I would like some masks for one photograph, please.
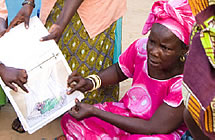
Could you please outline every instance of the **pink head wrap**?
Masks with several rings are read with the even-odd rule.
[[[154,23],[159,23],[165,26],[169,29],[181,40],[186,44],[189,44],[189,38],[193,23],[195,22],[195,19],[193,15],[187,0],[171,0],[167,1],[158,1],[153,4],[151,11],[147,20],[144,26],[142,33],[144,35],[148,33]]]

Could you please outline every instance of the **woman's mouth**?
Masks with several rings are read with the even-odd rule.
[[[148,58],[148,63],[149,61],[150,65],[155,66],[157,66],[161,64],[159,62],[152,59]]]

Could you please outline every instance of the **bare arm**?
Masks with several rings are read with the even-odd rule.
[[[4,19],[0,17],[0,37],[3,36],[7,28],[7,25],[5,19]]]
[[[117,63],[115,64],[114,64],[106,69],[101,71],[101,72],[98,73],[99,77],[100,77],[102,82],[102,86],[111,85],[113,85],[125,80],[126,79],[129,77],[126,77],[119,66],[119,64]]]
[[[80,6],[83,1],[84,0],[66,0],[63,8],[61,13],[60,14],[60,15],[57,20],[56,23],[57,24],[63,27],[64,29],[74,15],[77,10]]]
[[[76,101],[77,103],[76,107],[69,111],[70,114],[77,119],[80,120],[87,117],[95,116],[120,128],[130,133],[141,134],[149,134],[147,135],[154,134],[166,134],[171,132],[178,128],[182,123],[183,121],[183,113],[184,107],[182,104],[178,107],[174,108],[169,106],[165,103],[162,104],[154,114],[150,120],[145,120],[138,118],[127,117],[115,114],[98,109],[91,105],[86,104]]]
[[[14,18],[11,22],[7,30],[7,32],[12,28],[21,23],[24,22],[24,23],[26,30],[29,26],[29,22],[30,16],[33,10],[33,6],[28,4],[26,4],[23,6],[22,7]],[[34,3],[34,0],[27,0],[29,1],[33,3]]]
[[[121,70],[118,63],[116,63],[104,70],[98,73],[98,74],[100,77],[102,82],[102,86],[112,85],[120,82],[128,78],[128,77],[125,76]],[[67,82],[69,88],[70,86],[71,88],[71,90],[67,93],[70,94],[76,90],[79,90],[83,92],[90,90],[93,86],[92,82],[88,79],[81,77],[75,70],[69,77]],[[71,83],[75,82],[78,84],[73,84]]]

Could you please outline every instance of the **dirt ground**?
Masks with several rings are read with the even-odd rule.
[[[12,121],[16,118],[16,115],[13,109],[10,104],[7,104],[7,105],[1,108],[0,113],[0,140],[51,140],[62,134],[62,131],[60,127],[60,119],[62,118],[59,118],[42,128],[36,132],[30,135],[28,133],[20,134],[16,132],[11,129],[11,125]],[[152,3],[157,0],[127,0],[127,11],[124,17],[123,16],[122,35],[122,51],[123,51],[135,40],[142,37],[144,36],[141,34],[143,26],[147,17],[152,4]],[[131,81],[130,79],[125,81],[120,84],[120,98],[123,96],[126,91],[131,85]]]

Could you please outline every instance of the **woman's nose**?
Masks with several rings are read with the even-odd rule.
[[[151,55],[158,57],[160,52],[159,47],[153,47],[151,51]]]

